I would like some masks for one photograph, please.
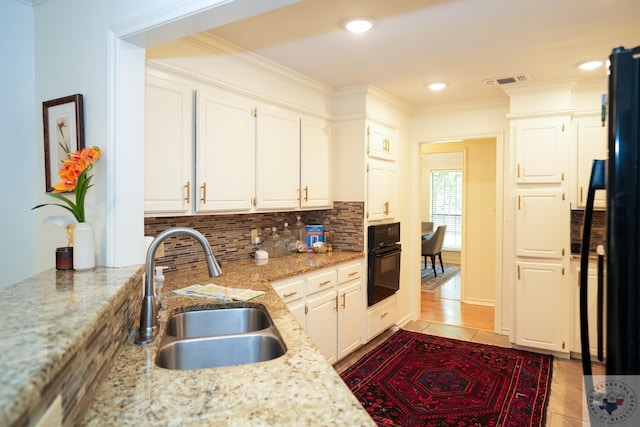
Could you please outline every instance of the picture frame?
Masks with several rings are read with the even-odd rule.
[[[53,185],[59,181],[58,172],[62,165],[63,160],[67,158],[67,152],[74,152],[84,148],[84,133],[83,94],[76,94],[43,102],[43,122],[45,177],[45,184],[46,192],[53,192]]]

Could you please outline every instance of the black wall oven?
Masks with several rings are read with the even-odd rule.
[[[368,226],[368,306],[371,306],[389,297],[399,290],[401,246],[400,243],[400,222],[387,224]]]

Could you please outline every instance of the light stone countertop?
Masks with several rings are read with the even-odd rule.
[[[137,281],[141,275],[141,265],[122,268],[98,268],[84,272],[61,272],[51,269],[12,285],[0,289],[0,311],[2,318],[0,329],[0,426],[13,425],[26,410],[36,407],[45,388],[63,368],[70,355],[77,351],[79,343],[92,334],[102,313],[117,310],[114,300],[125,284]]]
[[[258,266],[251,260],[229,262],[222,265],[223,275],[217,278],[209,278],[204,263],[189,272],[165,273],[164,294],[169,296],[169,309],[161,311],[160,335],[147,347],[132,345],[132,337],[121,349],[108,376],[99,389],[93,404],[85,414],[82,424],[90,426],[114,425],[129,426],[161,425],[166,426],[212,425],[219,426],[375,426],[375,424],[332,367],[324,358],[272,288],[268,282],[313,270],[363,258],[364,254],[355,252],[335,252],[326,254],[298,254],[270,260],[267,265]],[[250,301],[266,307],[287,347],[286,354],[274,360],[252,364],[226,367],[185,371],[169,370],[157,367],[154,360],[167,319],[171,313],[187,306],[215,306],[211,300],[170,295],[168,291],[194,284],[214,283],[225,286],[263,290],[267,293]]]

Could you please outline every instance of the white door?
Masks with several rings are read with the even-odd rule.
[[[306,321],[307,332],[320,351],[330,363],[337,361],[337,318],[338,300],[336,290],[328,291],[312,298],[308,298],[306,304],[307,308]]]
[[[516,160],[516,183],[561,183],[564,178],[564,158],[565,154],[564,133],[565,125],[563,120],[559,118],[550,118],[546,119],[529,119],[518,122],[512,127]]]
[[[531,347],[565,353],[569,351],[565,332],[569,312],[563,266],[559,263],[517,262],[517,277],[515,291],[515,332],[516,344]]]
[[[397,175],[396,166],[394,162],[383,161],[372,159],[368,163],[367,186],[368,195],[367,199],[368,221],[374,221],[388,219],[393,219],[397,213]]]
[[[593,360],[597,357],[597,282],[597,265],[590,265],[588,270],[587,277],[588,294],[587,297],[590,355]],[[582,353],[581,343],[580,320],[580,267],[576,267],[573,272],[574,307],[573,332],[574,336],[572,352]],[[603,322],[606,318],[606,272],[603,272],[605,281],[604,288],[605,293],[603,309]],[[606,323],[603,327],[603,348],[604,356],[606,356]]]
[[[564,192],[560,189],[549,189],[547,190],[522,190],[517,192],[516,225],[516,255],[520,256],[562,259],[563,255],[564,230],[563,223],[563,206]]]
[[[299,206],[300,160],[300,120],[299,115],[287,110],[269,106],[259,106],[257,113],[257,164],[256,187],[257,210],[286,209],[293,210]]]
[[[338,360],[346,356],[358,348],[362,342],[362,327],[364,307],[364,303],[363,288],[360,279],[356,279],[349,285],[339,288],[338,293],[339,314],[338,315]]]
[[[332,203],[331,190],[331,142],[328,124],[322,120],[305,117],[301,119],[300,160],[300,169],[301,179],[300,183],[301,193],[300,207],[331,207]]]
[[[252,209],[255,190],[255,119],[253,115],[253,103],[250,99],[225,91],[209,89],[197,91],[197,142],[196,146],[198,195],[197,212],[232,211],[247,211]]]
[[[144,192],[144,210],[146,214],[186,214],[190,212],[192,204],[191,198],[193,166],[193,90],[187,85],[147,75],[145,90]]]
[[[594,159],[608,159],[607,134],[608,127],[602,126],[602,122],[597,118],[593,118],[589,120],[584,119],[579,123],[577,131],[577,173],[578,177],[577,184],[577,204],[579,208],[584,208],[586,204],[587,193]],[[594,207],[599,208],[606,208],[606,191],[595,191]]]

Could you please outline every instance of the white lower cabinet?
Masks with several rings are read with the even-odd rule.
[[[390,327],[395,323],[396,311],[396,294],[378,303],[367,310],[367,341],[370,340],[382,332]]]
[[[337,319],[338,305],[336,292],[335,289],[308,298],[306,303],[307,311],[307,323],[306,330],[320,351],[331,364],[337,360]]]
[[[294,277],[272,282],[273,287],[328,361],[333,363],[341,359],[359,347],[363,343],[362,335],[364,319],[365,294],[362,283],[363,269],[363,260],[341,264]]]
[[[519,345],[562,353],[569,353],[569,346],[567,328],[569,317],[567,287],[562,263],[549,262],[517,262],[517,277],[515,291],[515,343]]]
[[[597,349],[598,345],[597,338],[597,285],[598,279],[596,262],[590,262],[587,274],[587,282],[588,290],[587,297],[590,357],[594,360],[597,356]],[[581,287],[580,278],[580,265],[579,261],[572,262],[573,284],[573,300],[574,312],[572,333],[573,331],[572,351],[578,354],[582,354],[581,342],[580,319],[580,291]],[[603,343],[606,343],[606,323],[603,327]],[[606,302],[603,306],[603,319],[606,319]],[[606,293],[606,271],[603,273],[604,277],[604,289]],[[603,354],[606,358],[606,349],[603,347]],[[604,300],[606,301],[606,294]]]

